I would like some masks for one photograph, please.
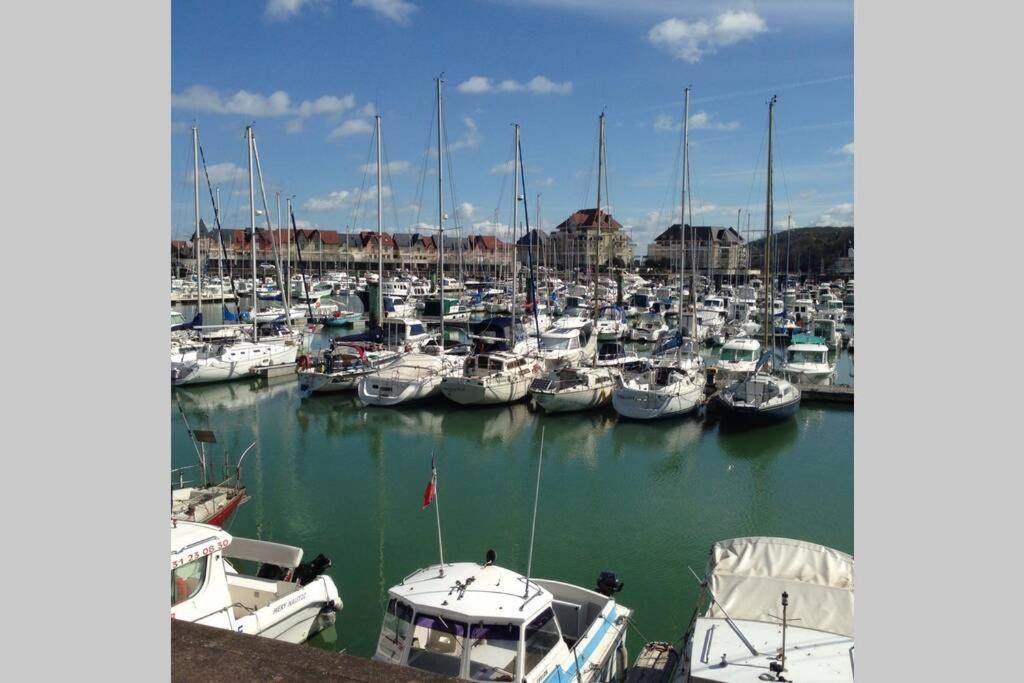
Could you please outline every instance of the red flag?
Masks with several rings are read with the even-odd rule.
[[[436,469],[434,459],[432,456],[432,473],[431,478],[426,487],[423,497],[423,509],[426,509],[430,505],[436,494]]]

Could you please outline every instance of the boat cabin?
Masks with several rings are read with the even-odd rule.
[[[425,341],[428,337],[424,324],[419,319],[405,318],[387,318],[382,322],[383,336],[383,343],[390,345],[399,345],[407,343],[415,343]]]
[[[606,595],[556,581],[528,579],[517,573],[489,563],[455,563],[418,570],[391,588],[374,659],[447,676],[478,681],[538,682],[550,679],[573,681],[590,666],[595,666],[602,676],[587,680],[611,680],[613,675],[622,676],[626,667],[618,661],[625,658],[625,619],[631,612]]]
[[[756,362],[759,356],[760,350],[760,344],[757,340],[745,338],[735,338],[727,341],[723,346],[719,356],[719,362]]]
[[[466,358],[464,368],[466,377],[484,377],[499,374],[519,373],[524,366],[533,365],[533,361],[527,358],[509,353],[494,352],[492,353],[477,354]]]
[[[548,331],[541,335],[539,347],[540,351],[568,351],[581,348],[580,333],[580,328],[560,329],[556,328]]]
[[[791,365],[820,364],[828,365],[828,349],[824,344],[802,343],[797,343],[790,346],[786,349],[786,364]]]

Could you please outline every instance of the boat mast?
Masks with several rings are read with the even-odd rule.
[[[775,337],[774,332],[773,300],[774,286],[771,277],[771,250],[773,207],[772,151],[773,137],[773,111],[777,96],[773,96],[769,101],[769,109],[767,161],[766,204],[765,226],[766,234],[764,251],[765,285],[765,348],[767,349],[769,341],[769,333],[771,336],[773,365],[775,352],[774,341]]]
[[[377,303],[378,325],[383,326],[384,315],[382,290],[383,286],[383,254],[382,231],[382,170],[381,165],[382,161],[381,116],[377,113],[375,117],[377,146],[377,197],[378,269]]]
[[[688,109],[689,87],[685,87],[684,94],[683,130],[682,155],[682,179],[681,202],[680,237],[679,297],[678,308],[678,323],[680,339],[680,348],[683,335],[683,317],[682,313],[685,271],[685,212],[687,193],[687,185],[686,181],[688,166]],[[691,330],[691,336],[696,335],[696,329]]]
[[[196,239],[195,244],[197,279],[197,311],[202,314],[202,238],[200,222],[200,207],[199,184],[199,156],[198,127],[192,126],[194,166],[194,189],[195,221]]]
[[[251,257],[252,295],[251,313],[253,328],[253,341],[258,343],[258,327],[256,317],[257,307],[256,256],[257,240],[255,218],[253,164],[252,127],[250,124],[246,129],[248,161],[249,195],[251,242]]]
[[[444,291],[444,252],[445,248],[443,223],[444,219],[443,202],[443,175],[442,152],[442,79],[440,75],[436,80],[437,118],[438,158],[438,234],[440,243],[439,250],[439,295],[440,337],[441,353],[443,357],[445,340],[444,331],[445,308]]]
[[[518,289],[518,261],[516,253],[516,231],[518,224],[518,211],[519,193],[518,182],[520,169],[518,156],[519,140],[519,124],[514,124],[513,173],[513,214],[511,230],[512,264],[511,270],[512,276],[512,295],[511,310],[513,343],[514,347],[515,335],[516,308]]]
[[[223,278],[223,259],[218,256],[218,277],[220,281],[221,301],[221,307],[222,315],[226,307],[225,300],[225,296]],[[213,207],[215,223],[218,233],[219,238],[221,234],[219,216],[220,198],[219,185],[216,189],[216,199]],[[232,289],[233,291],[233,282]]]
[[[604,111],[599,116],[599,140],[598,163],[597,194],[596,225],[596,236],[597,234],[595,260],[594,265],[591,269],[591,279],[594,290],[593,295],[593,301],[594,311],[593,318],[596,325],[598,313],[598,300],[597,277],[599,272],[600,258],[600,234],[601,212],[601,181],[603,172],[604,160]]]

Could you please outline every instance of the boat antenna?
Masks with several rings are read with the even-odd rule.
[[[540,454],[538,464],[537,481],[536,485],[534,506],[529,549],[528,556],[528,562],[526,579],[524,593],[524,598],[528,598],[528,589],[532,566],[532,558],[535,534],[535,529],[539,496],[539,490],[543,457],[543,452],[545,432],[545,427],[542,426],[540,449]]]
[[[706,589],[711,600],[718,608],[722,613],[726,622],[747,648],[753,656],[759,656],[759,653],[741,631],[722,606],[718,601],[707,582],[701,579],[692,568],[688,566],[688,569],[698,582],[702,588]]]
[[[175,399],[177,407],[181,416],[194,447],[203,473],[203,486],[207,484],[206,462],[204,455],[205,450],[201,451],[195,435],[188,421],[181,403],[179,395],[175,394]]]
[[[778,658],[779,662],[774,662],[769,665],[770,670],[776,674],[776,680],[781,681],[787,680],[781,675],[785,671],[786,651],[787,608],[788,606],[788,592],[783,591],[782,596],[782,645],[781,652]]]

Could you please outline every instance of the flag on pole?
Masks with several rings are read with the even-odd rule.
[[[435,460],[433,456],[431,466],[432,471],[431,478],[426,487],[423,497],[423,509],[426,509],[432,502],[436,494],[436,476],[437,478]]]

